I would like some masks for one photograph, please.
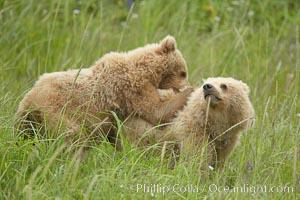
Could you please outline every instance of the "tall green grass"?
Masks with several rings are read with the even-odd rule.
[[[17,1],[1,0],[0,5],[0,171],[0,199],[191,199],[296,199],[300,197],[300,151],[300,113],[299,95],[300,91],[300,55],[299,50],[300,20],[299,3],[295,1],[266,0],[208,1],[161,1],[137,1],[130,10],[126,9],[125,1],[91,1],[69,0],[37,1],[33,0]],[[155,147],[139,149],[129,145],[124,151],[118,152],[108,143],[97,144],[91,149],[83,162],[78,162],[75,156],[62,148],[62,140],[34,140],[24,141],[14,136],[13,120],[19,101],[42,73],[90,66],[102,55],[111,51],[126,51],[145,44],[159,41],[168,34],[175,36],[180,49],[188,64],[191,83],[196,86],[200,85],[202,78],[213,76],[232,76],[245,82],[251,87],[251,97],[256,113],[256,123],[255,128],[243,134],[240,144],[231,156],[225,169],[220,172],[212,171],[211,178],[203,180],[197,168],[197,159],[184,163],[179,162],[173,171],[161,163],[160,156],[148,156]],[[165,186],[179,185],[184,186],[191,184],[198,188],[197,192],[181,192],[177,190],[165,194],[138,190],[137,184]],[[227,187],[248,187],[248,192],[236,192],[232,191],[213,192],[208,189],[215,189],[213,183],[223,189]],[[276,185],[274,192],[253,192],[255,186],[266,186],[267,190]],[[290,191],[281,192],[284,186],[290,186]]]

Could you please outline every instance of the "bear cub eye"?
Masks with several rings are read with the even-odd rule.
[[[186,78],[186,72],[182,71],[181,70],[180,75],[182,78]]]
[[[227,90],[227,85],[223,84],[221,84],[220,87],[222,90]]]

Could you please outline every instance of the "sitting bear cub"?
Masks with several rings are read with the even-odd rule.
[[[202,87],[197,88],[190,96],[185,107],[177,113],[177,117],[173,119],[172,123],[163,129],[156,128],[151,124],[139,118],[131,118],[124,122],[123,133],[126,139],[133,143],[144,146],[154,142],[175,142],[176,152],[185,155],[203,155],[204,148],[206,155],[204,160],[210,165],[218,168],[222,167],[227,159],[238,143],[241,132],[252,126],[254,121],[254,110],[248,96],[250,91],[247,85],[241,81],[236,80],[232,78],[219,78],[208,78],[205,82]],[[169,91],[160,91],[162,99],[167,98],[171,96]]]
[[[124,53],[118,53],[114,52],[106,54],[91,67],[78,70],[72,70],[61,72],[47,73],[41,76],[30,91],[28,92],[20,103],[17,116],[19,126],[17,128],[23,132],[31,132],[33,127],[38,128],[42,134],[47,128],[59,130],[60,131],[51,131],[58,134],[62,129],[72,141],[80,139],[96,139],[112,131],[113,115],[106,111],[113,111],[123,120],[131,115],[137,116],[152,124],[157,124],[161,122],[168,122],[173,118],[176,111],[184,106],[188,97],[193,90],[190,88],[182,92],[178,92],[182,87],[188,86],[188,75],[186,63],[180,52],[176,47],[176,40],[171,36],[167,36],[158,44],[152,44]],[[157,89],[170,89],[177,91],[176,95],[167,101],[161,101]]]

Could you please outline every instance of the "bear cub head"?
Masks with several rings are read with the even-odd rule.
[[[172,36],[166,36],[159,44],[156,53],[164,58],[163,59],[162,65],[165,65],[165,69],[162,73],[162,75],[160,83],[158,88],[161,89],[170,89],[170,88],[178,92],[180,88],[181,89],[189,85],[188,78],[188,70],[187,65],[181,53],[177,48],[176,39]]]
[[[246,84],[241,81],[231,78],[216,77],[218,78],[208,78],[205,82],[200,89],[202,90],[203,97],[210,108],[210,112],[219,112],[228,114],[226,118],[235,123],[251,118],[254,118],[254,110],[250,101],[249,97],[250,89]],[[253,120],[248,120],[248,125],[253,126]]]

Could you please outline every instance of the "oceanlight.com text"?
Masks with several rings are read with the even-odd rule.
[[[259,193],[292,193],[294,192],[294,188],[291,186],[270,186],[266,185],[254,186],[248,184],[244,184],[240,186],[231,186],[233,187],[225,186],[219,186],[215,184],[210,184],[208,190],[212,193],[248,193],[253,195]]]

